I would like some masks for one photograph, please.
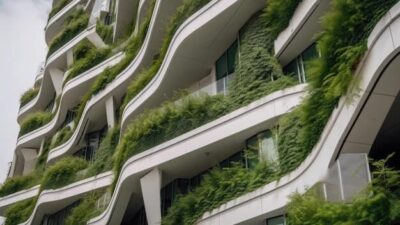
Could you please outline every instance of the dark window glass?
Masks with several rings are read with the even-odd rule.
[[[225,53],[217,60],[216,65],[216,76],[217,80],[221,79],[226,76],[228,75],[227,60],[226,53]]]
[[[227,52],[227,60],[228,74],[231,74],[235,72],[235,65],[237,50],[238,46],[238,42],[236,40],[229,48]]]
[[[284,216],[279,216],[277,217],[272,218],[268,219],[267,220],[267,225],[286,225],[285,218]]]

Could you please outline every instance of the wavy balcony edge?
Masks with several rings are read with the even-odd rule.
[[[62,145],[50,151],[48,158],[48,163],[52,163],[55,159],[67,153],[74,144],[78,136],[82,133],[86,123],[88,115],[92,109],[101,105],[101,102],[106,100],[108,97],[112,96],[112,92],[118,91],[123,85],[127,86],[126,82],[132,79],[132,74],[137,74],[144,65],[142,64],[147,64],[145,61],[151,62],[151,59],[155,51],[148,50],[154,48],[155,42],[160,42],[160,31],[158,30],[152,31],[157,27],[153,24],[162,23],[162,19],[159,18],[163,12],[160,1],[157,1],[146,37],[142,46],[138,53],[129,65],[110,83],[106,87],[106,88],[95,95],[87,102],[79,122],[76,127],[74,133],[69,140]],[[127,87],[123,88],[123,90]]]
[[[330,119],[325,128],[320,140],[314,148],[312,152],[300,166],[294,171],[286,175],[279,180],[268,184],[261,188],[234,199],[203,215],[198,224],[200,225],[213,224],[220,225],[220,221],[224,221],[224,225],[229,224],[238,224],[245,223],[251,219],[261,216],[272,216],[273,212],[278,211],[282,211],[289,201],[287,197],[295,192],[304,193],[310,187],[319,182],[325,177],[328,172],[328,168],[335,160],[338,154],[342,153],[348,134],[355,128],[354,124],[359,123],[359,116],[363,111],[365,105],[374,91],[372,87],[384,76],[389,65],[395,64],[394,60],[399,57],[400,49],[400,36],[398,35],[400,28],[397,22],[400,16],[400,3],[398,3],[378,22],[368,39],[368,51],[359,66],[356,74],[362,78],[360,94],[350,105],[343,98],[338,107],[332,114]],[[384,55],[375,56],[376,51],[383,52]],[[260,206],[258,210],[250,211],[248,209],[254,209],[255,205]],[[246,217],[236,217],[237,214],[246,215]],[[387,45],[388,41],[393,43],[393,46]],[[381,115],[382,118],[387,115]]]
[[[111,184],[113,176],[112,172],[106,172],[93,177],[92,177],[76,182],[64,187],[58,189],[50,190],[44,190],[39,196],[33,212],[27,221],[20,224],[21,225],[36,225],[40,224],[41,217],[43,217],[50,208],[53,212],[57,208],[62,209],[62,206],[58,205],[57,203],[63,202],[64,207],[68,205],[68,202],[72,202],[78,200],[86,194],[92,191],[108,187]]]
[[[254,129],[261,124],[271,124],[273,120],[286,113],[299,104],[305,93],[306,85],[298,85],[293,87],[278,91],[264,97],[250,104],[221,117],[197,128],[145,151],[131,157],[124,163],[117,181],[116,186],[109,205],[104,213],[97,217],[90,220],[88,224],[111,224],[118,223],[120,218],[113,217],[115,210],[119,210],[116,214],[121,215],[120,210],[124,210],[123,207],[117,207],[118,201],[122,199],[129,199],[125,191],[122,195],[122,190],[127,183],[131,184],[138,180],[148,171],[161,165],[174,163],[174,160],[179,160],[185,156],[204,151],[206,149],[212,155],[211,146],[216,144],[223,140],[227,142],[232,139],[234,135]],[[129,190],[138,190],[141,188],[129,186]],[[246,125],[242,121],[247,121]]]

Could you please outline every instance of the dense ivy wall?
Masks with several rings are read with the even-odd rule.
[[[274,39],[265,27],[265,22],[259,13],[246,23],[246,25],[240,30],[239,47],[239,51],[240,53],[236,60],[237,61],[235,71],[236,75],[233,79],[232,83],[230,86],[229,98],[233,106],[240,106],[245,105],[263,96],[276,90],[282,89],[285,83],[288,86],[296,83],[288,77],[284,77],[284,80],[277,82],[272,82],[270,81],[278,80],[283,77],[282,69],[276,58],[274,57],[272,49]]]

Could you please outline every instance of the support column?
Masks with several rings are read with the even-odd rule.
[[[69,69],[70,65],[71,67],[74,61],[73,52],[73,51],[71,48],[70,50],[68,50],[66,54],[67,56],[67,65]]]
[[[45,138],[43,138],[40,145],[39,154],[37,155],[41,155],[43,152],[44,147],[45,143]]]
[[[94,45],[98,48],[102,48],[107,46],[103,41],[101,37],[99,36],[95,30],[94,31],[90,33],[87,37],[88,40]],[[94,25],[92,29],[95,29],[95,27]]]
[[[24,175],[28,174],[34,170],[36,162],[37,154],[37,149],[32,149],[28,148],[26,149],[22,149],[21,151],[24,159],[24,163],[23,174]]]
[[[112,96],[108,98],[105,103],[106,111],[107,120],[108,126],[109,128],[114,127],[115,123],[115,102],[113,96]]]
[[[60,93],[61,95],[63,79],[64,72],[59,69],[51,69],[49,70],[50,74],[57,97]]]
[[[148,225],[161,225],[161,188],[162,176],[161,172],[157,167],[140,179],[141,186],[144,203]]]

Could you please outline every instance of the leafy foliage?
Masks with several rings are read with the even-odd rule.
[[[35,181],[35,176],[36,175],[32,174],[31,175],[21,176],[17,176],[10,178],[7,179],[4,184],[0,186],[0,197],[6,196],[17,192],[28,188],[32,187],[38,183],[36,182]]]
[[[208,96],[206,95],[200,98],[196,97],[188,97],[184,98],[177,103],[171,102],[165,102],[161,107],[150,110],[140,115],[132,122],[124,133],[118,146],[114,160],[114,170],[117,178],[124,162],[132,156],[147,149],[199,126],[209,121],[222,115],[225,111],[223,102],[223,96]]]
[[[97,208],[96,204],[98,199],[102,196],[103,192],[93,192],[95,193],[90,193],[86,196],[81,201],[78,206],[72,209],[71,214],[67,217],[65,221],[65,225],[86,225],[87,221],[101,213],[100,209]]]
[[[125,57],[117,64],[104,70],[97,78],[88,92],[85,94],[80,103],[77,111],[77,115],[75,119],[75,123],[78,124],[83,112],[85,106],[92,96],[96,94],[102,90],[111,82],[115,79],[117,75],[121,73],[131,62],[134,58],[139,50],[139,49],[145,38],[147,32],[151,17],[151,13],[154,7],[154,1],[153,3],[153,7],[150,8],[147,15],[143,22],[140,26],[140,30],[136,36],[130,37],[126,46],[124,50],[125,52]]]
[[[280,66],[270,53],[271,45],[264,42],[269,37],[264,30],[259,27],[263,20],[258,15],[248,23],[243,30],[241,41],[241,58],[240,65],[237,66],[237,73],[230,87],[230,92],[226,97],[222,96],[212,96],[188,97],[181,99],[178,103],[166,101],[161,107],[147,111],[138,116],[128,127],[121,139],[116,152],[114,164],[114,170],[117,174],[114,183],[124,162],[130,157],[151,147],[189,131],[253,101],[261,97],[294,84],[295,82],[290,78],[283,76],[282,70]],[[152,73],[145,69],[130,86],[123,105],[127,103],[127,99],[137,94],[152,77]],[[158,69],[160,65],[154,64],[150,69],[155,73]],[[262,54],[254,53],[254,49],[258,49]],[[187,7],[192,8],[188,1],[185,1]],[[140,81],[141,77],[146,77],[144,82]],[[274,76],[275,81],[271,81]],[[197,3],[192,3],[198,6]]]
[[[267,167],[266,163],[258,163],[254,169],[247,169],[241,164],[235,164],[229,168],[221,169],[217,167],[213,169],[205,176],[200,184],[196,189],[185,196],[178,197],[178,198],[172,205],[167,214],[162,221],[162,225],[196,224],[196,222],[204,213],[213,209],[228,201],[237,197],[245,193],[250,192],[273,180],[277,179],[277,177],[273,170]]]
[[[38,88],[32,88],[30,89],[23,93],[23,94],[20,98],[20,108],[21,108],[28,103],[38,95],[40,89]]]
[[[5,225],[17,225],[27,220],[33,211],[37,200],[37,198],[33,198],[33,199],[26,200],[19,202],[16,203],[7,208],[5,215],[7,219]]]
[[[280,32],[288,26],[293,14],[301,0],[269,0],[267,3],[267,7],[265,7],[263,16],[266,23],[267,29],[270,34],[274,39],[278,36]]]
[[[83,50],[85,51],[83,56],[77,57],[77,59],[68,71],[67,76],[63,84],[64,85],[70,80],[85,72],[90,69],[99,64],[105,60],[110,56],[111,50],[110,48],[102,48],[98,49],[93,46],[93,47],[82,49],[78,49],[82,51],[79,51],[79,52],[83,54]],[[76,50],[77,54],[78,55],[78,51],[77,52]]]
[[[55,37],[54,38],[49,45],[49,49],[48,51],[47,58],[53,53],[60,48],[65,44],[72,39],[86,28],[88,24],[89,18],[88,16],[83,9],[78,9],[72,13],[66,20],[64,26],[65,26],[63,30]]]
[[[27,117],[21,122],[20,127],[19,136],[21,136],[30,132],[48,123],[53,117],[52,113],[48,112],[38,111],[25,116]]]
[[[50,149],[52,149],[58,146],[59,146],[67,141],[72,136],[73,132],[73,131],[70,126],[66,126],[63,128],[58,132],[57,132],[55,137],[53,141],[51,142]]]
[[[167,27],[166,35],[161,47],[160,51],[160,55],[153,63],[150,67],[140,72],[133,81],[132,81],[127,90],[127,93],[120,108],[121,113],[131,99],[132,100],[152,79],[158,71],[164,59],[171,41],[176,31],[183,22],[190,16],[211,0],[183,0],[182,4],[178,7],[175,13],[172,17]]]
[[[89,164],[83,159],[75,157],[65,157],[53,165],[49,166],[44,173],[43,178],[41,184],[41,190],[50,189],[54,189],[62,187],[75,181],[77,176],[76,173],[86,168]]]
[[[291,202],[288,207],[288,216],[289,224],[294,225],[313,225],[317,224],[330,225],[344,224],[349,225],[371,224],[390,225],[400,224],[400,171],[389,168],[385,166],[385,159],[372,164],[377,168],[373,173],[373,179],[372,186],[368,189],[366,193],[359,196],[350,204],[336,203],[323,201],[315,192],[311,191],[304,195],[296,194],[291,197]]]
[[[112,43],[113,35],[113,26],[111,25],[106,25],[102,22],[99,19],[96,24],[96,31],[106,44]]]
[[[322,24],[324,29],[317,42],[317,46],[320,53],[321,57],[311,61],[308,67],[309,83],[309,94],[300,107],[300,109],[294,113],[298,114],[301,126],[287,127],[287,134],[297,133],[299,141],[293,142],[289,137],[285,137],[286,133],[281,133],[282,138],[288,142],[282,141],[281,143],[286,149],[301,148],[301,152],[310,152],[318,140],[333,110],[338,103],[341,96],[346,94],[354,79],[353,73],[359,61],[366,49],[366,40],[376,22],[398,1],[393,0],[389,1],[379,0],[356,0],[352,1],[342,0],[335,0],[330,10],[322,19]],[[284,115],[288,117],[292,117],[292,115]]]
[[[71,2],[73,1],[71,0],[60,0],[52,9],[49,14],[48,19],[49,20],[60,11]]]
[[[120,129],[119,127],[115,127],[113,128],[108,130],[106,137],[101,141],[100,145],[98,150],[96,150],[94,161],[89,165],[88,170],[87,176],[90,177],[90,176],[94,176],[103,172],[108,171],[112,169],[112,157],[119,140]]]

